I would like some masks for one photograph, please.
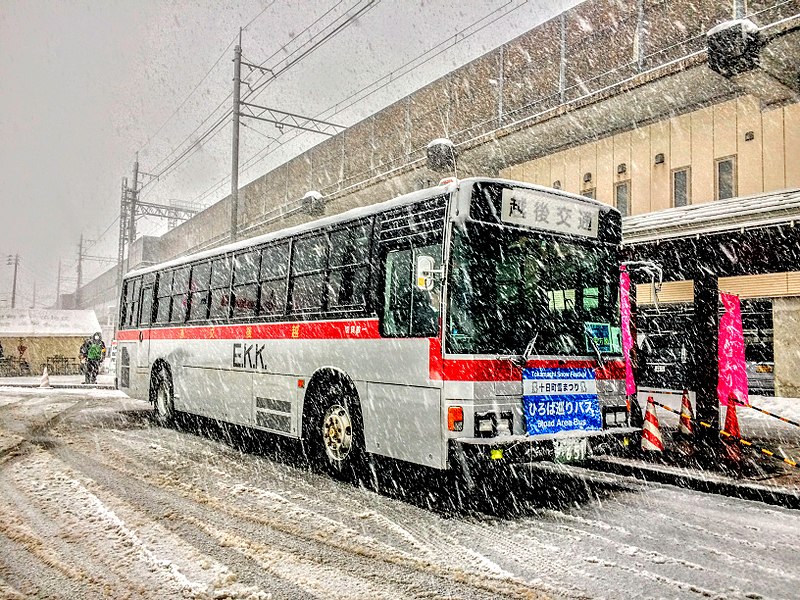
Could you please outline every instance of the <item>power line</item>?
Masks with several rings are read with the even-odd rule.
[[[273,81],[280,75],[312,52],[320,46],[331,39],[354,21],[357,17],[362,16],[379,4],[381,0],[369,0],[367,4],[358,9],[356,13],[348,16],[353,7],[325,28],[333,26],[342,18],[347,17],[346,21],[336,26],[334,30],[326,33],[324,37],[299,56],[292,58],[291,54],[283,60],[291,61],[279,70],[267,69],[271,74],[271,78],[265,83],[258,85],[266,75],[262,74],[253,84],[247,84],[252,90],[242,99],[247,99],[253,96]],[[230,174],[226,176],[194,198],[193,202],[198,202],[205,198],[210,193],[230,179]],[[341,0],[319,17],[293,39],[298,39],[345,1]],[[260,63],[259,67],[263,67],[266,63],[288,47],[291,43],[287,43],[265,60]],[[309,43],[314,42],[314,36],[301,45],[297,50],[291,51],[294,53],[300,50]],[[279,145],[283,145],[277,138],[270,138],[277,140]],[[323,33],[324,29],[315,35]],[[246,163],[243,168],[248,168]],[[296,139],[296,135],[290,139]],[[257,86],[253,89],[252,85]],[[251,128],[254,131],[261,132]]]
[[[256,81],[256,87],[251,88],[250,93],[245,96],[242,100],[246,100],[256,96],[263,88],[267,86],[281,74],[309,55],[325,43],[334,37],[353,22],[357,18],[368,12],[377,6],[381,0],[368,0],[367,4],[357,10],[354,14],[350,16],[346,13],[334,21],[332,25],[342,18],[348,17],[343,23],[335,26],[333,30],[325,34],[323,38],[317,42],[298,56],[290,60],[290,57],[285,58],[288,62],[281,68],[273,72],[270,79],[259,85]]]
[[[258,65],[262,68],[264,65],[282,52],[287,50],[288,46],[299,39],[307,32],[328,15],[342,4],[345,0],[339,0],[334,6],[324,13],[288,42],[276,50],[272,54]],[[254,85],[258,85],[265,75],[263,73],[254,83]]]
[[[217,105],[199,125],[178,144],[158,163],[152,169],[157,170],[182,146],[196,134],[209,120],[232,96],[232,91]],[[226,119],[232,115],[232,110],[228,109],[209,130],[212,129],[218,125],[220,120]],[[266,7],[243,28],[244,30],[248,27],[270,7],[275,3],[274,1]],[[323,17],[330,13],[334,9],[330,9],[321,17],[316,20],[309,26],[304,29],[300,34],[301,35],[306,32]],[[288,47],[291,41],[274,52],[270,58],[275,56]],[[163,176],[167,168],[177,161],[174,161],[164,169],[156,177]],[[333,8],[338,6],[345,0],[340,0]],[[193,142],[191,146],[198,144],[200,140]],[[221,55],[215,64],[215,67],[222,57]],[[231,44],[229,44],[225,51],[229,49]],[[238,38],[234,37],[232,43]],[[182,155],[186,154],[185,150]],[[201,140],[204,138],[201,135]],[[292,39],[298,39],[296,37]]]
[[[388,74],[363,87],[349,96],[315,115],[319,117],[326,115],[332,110],[328,117],[335,116],[374,94],[419,68],[458,44],[522,7],[528,0],[522,2],[498,15],[499,11],[504,11],[509,5],[514,4],[514,0],[509,0],[506,4],[494,10],[453,35],[407,62]],[[268,147],[257,152],[242,165],[242,170],[246,171],[278,149]],[[298,132],[280,143],[281,147],[293,141],[304,132]],[[374,89],[355,99],[358,95],[377,85]],[[338,105],[349,100],[349,104],[339,107]],[[480,23],[484,23],[472,31],[468,31]]]
[[[357,18],[378,4],[381,0],[369,0],[367,4],[357,10],[355,14],[349,16],[345,22],[337,25],[333,31],[327,32],[322,39],[293,59],[291,55],[284,60],[292,59],[279,70],[274,72],[272,80],[296,64],[322,44],[331,39]],[[165,176],[194,153],[200,144],[207,139],[211,139],[220,131],[219,127],[232,113],[232,109],[229,109],[203,134],[156,174],[156,178]],[[210,119],[223,104],[229,100],[232,94],[228,95],[206,118],[203,122],[179,144],[160,162],[156,166],[154,170],[158,169],[167,160]],[[342,3],[342,0],[316,20],[301,33],[304,33]],[[314,41],[314,36],[309,41],[305,42],[303,46]],[[280,50],[272,54],[272,57],[276,56]],[[252,92],[245,97],[253,96]],[[334,24],[342,18],[338,17]],[[283,48],[285,48],[290,44],[286,44]]]
[[[120,217],[117,215],[106,228],[101,234],[87,244],[87,248],[90,248],[97,244],[101,238],[106,235],[109,231],[118,221]]]
[[[213,64],[179,105],[172,113],[147,140],[140,149],[140,151],[147,147],[150,143],[177,114],[185,105],[192,96],[218,65],[223,58],[236,41],[237,36],[234,36]],[[254,17],[242,28],[245,30],[271,7],[278,0],[272,0]],[[212,113],[219,109],[219,105]]]

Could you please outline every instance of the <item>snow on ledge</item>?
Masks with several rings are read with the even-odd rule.
[[[724,30],[740,26],[745,33],[755,33],[759,31],[759,27],[750,20],[745,18],[746,19],[738,19],[726,21],[719,24],[712,28],[707,32],[706,36],[709,37]]]

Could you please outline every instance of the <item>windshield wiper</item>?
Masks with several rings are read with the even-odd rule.
[[[591,345],[597,357],[599,367],[605,367],[605,361],[602,356],[602,354],[596,342],[591,328],[584,323],[584,328],[585,332],[588,336]]]
[[[533,356],[535,343],[540,332],[536,332],[526,346],[522,354],[510,355],[500,355],[499,358],[504,360],[508,360],[521,369],[525,367],[529,359]]]

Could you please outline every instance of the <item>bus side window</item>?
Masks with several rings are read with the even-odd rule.
[[[420,248],[389,251],[386,257],[385,268],[383,319],[381,325],[382,335],[389,337],[431,337],[437,335],[439,323],[441,280],[437,278],[431,291],[419,290],[415,284],[415,266],[418,257],[422,255],[433,256],[436,262],[436,269],[441,268],[441,245],[431,245]]]
[[[153,297],[154,288],[152,284],[144,287],[142,295],[141,306],[140,324],[145,325],[150,325],[152,319]]]
[[[158,280],[157,295],[156,323],[163,324],[169,322],[170,312],[172,272],[164,272],[159,274]]]
[[[320,312],[325,304],[325,299],[329,246],[327,236],[323,234],[299,240],[294,243],[291,271],[292,278],[291,289],[291,300],[290,304],[292,312]]]
[[[370,227],[367,223],[332,232],[331,239],[330,271],[328,279],[328,309],[332,311],[359,308],[366,305],[366,291],[368,275],[368,266]]]
[[[190,287],[190,310],[189,321],[193,321],[204,320],[208,318],[211,264],[208,261],[203,263],[196,264],[192,267]]]
[[[412,289],[411,285],[412,277],[412,250],[396,250],[387,253],[385,269],[384,305],[382,328],[383,335],[389,337],[407,337],[410,329],[410,310]]]
[[[234,260],[233,285],[233,313],[234,317],[255,316],[258,302],[258,279],[261,254],[258,250],[237,255]]]
[[[230,291],[231,265],[230,256],[212,261],[210,305],[209,319],[219,319],[228,317],[230,305]]]
[[[284,315],[286,300],[288,267],[289,259],[289,246],[287,242],[276,246],[265,248],[262,252],[261,264],[259,280],[260,280],[259,315]]]
[[[185,267],[175,271],[173,275],[172,288],[172,305],[170,322],[175,323],[183,323],[186,318],[188,302],[189,278],[189,268]]]

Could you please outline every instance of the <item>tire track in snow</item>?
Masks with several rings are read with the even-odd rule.
[[[342,503],[330,500],[320,501],[320,488],[315,488],[316,496],[312,503],[330,512],[346,504],[351,510],[343,515],[358,524],[360,518],[394,534],[392,548],[398,550],[398,536],[410,544],[405,552],[427,560],[446,564],[453,568],[461,568],[470,564],[476,571],[502,578],[514,578],[513,574],[480,552],[472,548],[451,543],[446,535],[430,529],[430,512],[403,504],[370,492],[366,492],[312,475],[318,478],[323,487],[331,486],[335,491],[343,490],[342,494],[347,496],[347,501]],[[286,492],[280,494],[271,490],[264,490],[241,484],[234,484],[231,490],[238,497],[245,493],[273,501],[308,520],[319,520],[336,527],[343,524],[306,507],[300,507],[296,501],[288,499]],[[401,525],[386,515],[387,507],[398,503],[402,509],[399,513],[398,520],[404,517],[408,524]],[[429,518],[421,520],[422,525],[415,527],[416,519],[408,519],[408,510],[413,510]],[[351,522],[346,531],[347,535],[354,535],[354,526]],[[129,440],[127,446],[131,448],[140,446]],[[158,446],[159,454],[164,455],[164,448]],[[536,586],[542,585],[542,581],[536,581]],[[370,535],[375,531],[370,528]]]
[[[226,574],[222,568],[207,568],[205,574],[195,568],[195,574],[202,574],[198,581],[189,580],[174,561],[158,556],[175,550],[175,541],[164,545],[163,536],[166,530],[141,525],[140,519],[136,525],[120,517],[125,510],[111,508],[88,490],[78,478],[77,474],[57,460],[42,457],[43,451],[30,456],[44,484],[34,489],[25,489],[28,477],[18,480],[19,490],[28,496],[27,500],[38,505],[42,511],[40,518],[63,524],[61,534],[43,536],[47,543],[45,562],[61,561],[60,557],[66,557],[90,573],[73,579],[90,582],[101,591],[69,593],[67,597],[161,598],[170,596],[202,599],[209,592],[223,592],[232,598],[258,598],[257,590],[248,589],[226,580]],[[185,560],[183,567],[192,570],[191,564]],[[82,549],[94,550],[87,555]]]
[[[456,586],[460,597],[500,597],[535,598],[543,596],[526,583],[443,567],[420,559],[356,534],[353,538],[342,536],[339,528],[317,529],[309,526],[309,519],[305,515],[300,519],[269,513],[258,514],[254,511],[237,508],[209,494],[204,490],[169,475],[125,472],[115,460],[113,465],[91,465],[91,477],[107,488],[118,489],[119,482],[138,477],[152,484],[141,495],[159,494],[166,488],[190,501],[183,509],[187,511],[186,516],[176,511],[170,514],[172,519],[185,520],[187,516],[207,522],[212,519],[216,526],[230,527],[230,517],[234,517],[234,523],[249,522],[251,529],[254,524],[265,534],[279,533],[284,536],[280,541],[286,544],[288,538],[293,541],[293,545],[313,543],[313,548],[303,548],[300,552],[312,556],[327,554],[330,560],[358,574],[376,568],[369,563],[376,560],[380,569],[400,569],[400,580],[438,580],[437,589]],[[72,457],[70,464],[93,464],[93,459],[85,455]],[[250,537],[254,533],[244,526],[243,535]],[[103,467],[107,470],[103,478],[97,476]],[[277,539],[270,539],[271,543],[278,543]]]

